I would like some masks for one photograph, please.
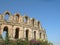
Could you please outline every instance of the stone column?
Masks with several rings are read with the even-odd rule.
[[[20,28],[19,33],[19,39],[23,39],[23,28]]]
[[[23,40],[25,40],[26,36],[26,31],[24,27],[23,28]]]
[[[44,38],[43,33],[42,31],[42,36],[41,34],[42,37],[42,41]]]
[[[29,17],[27,23],[30,24],[30,20]]]
[[[29,40],[33,39],[33,30],[30,29],[29,32]]]
[[[4,27],[1,25],[1,35],[2,35]]]
[[[21,21],[23,24],[24,20],[24,17],[22,15],[21,17]]]
[[[12,36],[13,40],[15,37],[15,29],[13,27]]]
[[[14,32],[13,29],[14,31],[13,26],[12,24],[11,33],[11,39],[13,39],[13,34]]]
[[[1,19],[1,14],[0,16],[0,21]]]
[[[39,31],[36,31],[36,39],[39,39]]]
[[[24,40],[26,37],[26,30],[24,30]]]
[[[10,22],[11,22],[15,21],[14,20],[12,15],[11,14],[9,18]]]
[[[32,31],[32,40],[33,38],[33,29]]]
[[[3,20],[4,22],[4,14],[2,14],[0,18],[0,20]]]
[[[14,14],[13,18],[14,22],[16,22],[16,18]]]

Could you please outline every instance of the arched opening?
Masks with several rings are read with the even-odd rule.
[[[10,16],[9,12],[6,12],[4,16],[4,20],[7,21],[9,20],[9,14]]]
[[[19,28],[16,28],[15,31],[15,39],[18,39],[19,37]]]
[[[36,31],[34,31],[34,38],[36,41]]]
[[[26,40],[28,40],[29,31],[27,29],[26,32]]]
[[[40,22],[38,20],[38,27],[39,29]]]
[[[19,14],[16,14],[16,21],[19,22]]]
[[[44,38],[45,40],[45,34],[43,34]]]
[[[40,39],[41,37],[41,32],[40,34]]]
[[[4,39],[8,37],[8,27],[6,25],[3,30],[3,35],[2,35]]]
[[[34,19],[32,19],[32,24],[34,27]]]
[[[24,22],[27,23],[28,21],[28,17],[24,17]]]

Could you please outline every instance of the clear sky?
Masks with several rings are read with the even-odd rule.
[[[60,45],[60,0],[0,0],[0,14],[3,13],[5,13],[3,12],[7,10],[11,12],[11,14],[13,14],[17,12],[21,14],[22,15],[26,14],[30,17],[34,18],[40,21],[42,25],[42,27],[46,29],[47,37],[48,35],[48,40],[54,43],[54,45]]]

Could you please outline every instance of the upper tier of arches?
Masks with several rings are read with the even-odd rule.
[[[41,26],[40,22],[36,20],[33,18],[28,17],[27,15],[21,16],[21,14],[17,13],[16,12],[13,16],[9,11],[6,11],[2,14],[0,14],[0,20],[9,21],[19,23],[24,22],[25,24],[29,24],[33,26],[35,26],[39,28]]]

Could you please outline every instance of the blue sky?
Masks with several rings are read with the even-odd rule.
[[[18,13],[20,13],[22,15],[26,14],[30,17],[34,18],[40,21],[42,25],[42,27],[46,29],[47,34],[48,38],[48,40],[54,43],[54,45],[60,45],[60,34],[59,36],[60,32],[60,0],[0,0],[0,14],[5,13],[3,12],[7,10],[11,12],[11,14]]]

